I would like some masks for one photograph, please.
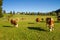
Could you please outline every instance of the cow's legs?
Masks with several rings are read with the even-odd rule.
[[[52,27],[52,30],[54,30],[54,27]]]
[[[48,30],[52,31],[52,27]]]
[[[55,30],[54,29],[54,26],[52,24],[49,29],[51,31]]]
[[[18,27],[18,24],[16,24],[15,27]]]

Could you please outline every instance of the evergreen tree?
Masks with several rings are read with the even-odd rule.
[[[3,14],[6,14],[6,12],[7,11],[3,10]]]
[[[13,16],[15,13],[15,11],[13,11]]]
[[[0,0],[0,18],[3,17],[2,10],[2,1],[4,0]]]

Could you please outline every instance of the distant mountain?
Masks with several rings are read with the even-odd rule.
[[[60,14],[60,9],[58,9],[49,13],[54,14],[55,14],[55,12],[58,17]]]
[[[54,12],[59,13],[60,11],[60,9],[59,9]]]
[[[59,16],[60,16],[60,9],[59,9],[55,11],[56,15]]]

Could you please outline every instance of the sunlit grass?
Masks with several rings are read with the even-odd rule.
[[[59,26],[60,23],[55,23],[55,28],[54,26],[55,30],[53,32],[49,32],[49,30],[47,26],[46,28],[45,22],[39,22],[38,23],[34,20],[38,17],[40,18],[44,18],[44,21],[45,21],[46,16],[40,16],[34,15],[36,16],[32,15],[15,15],[12,17],[16,18],[14,17],[18,17],[20,20],[18,24],[19,24],[19,27],[17,28],[11,25],[7,20],[8,19],[2,20],[5,18],[1,18],[0,21],[0,40],[60,40],[60,24]],[[56,17],[54,16],[50,16],[53,17],[56,22]],[[25,18],[23,21],[22,18]]]

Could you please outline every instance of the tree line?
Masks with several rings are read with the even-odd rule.
[[[45,13],[37,12],[18,12],[16,13],[15,11],[11,11],[8,13],[5,12],[7,11],[3,10],[3,14],[13,14],[13,15],[16,14],[27,15],[49,15],[56,16],[60,15],[60,9],[58,9],[58,10],[50,12]]]

